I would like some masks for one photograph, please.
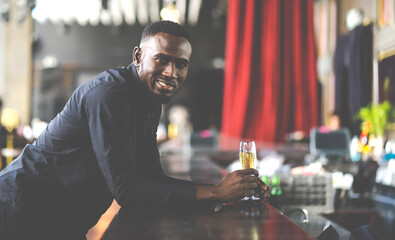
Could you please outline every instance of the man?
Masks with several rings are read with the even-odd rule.
[[[237,200],[254,193],[258,185],[257,171],[253,169],[235,172],[228,175],[217,185],[203,186],[186,181],[173,179],[164,175],[160,164],[158,150],[156,144],[156,134],[162,103],[167,102],[178,89],[186,78],[192,49],[187,34],[180,25],[166,20],[148,25],[143,32],[140,46],[135,48],[133,63],[121,69],[111,69],[102,73],[76,90],[62,111],[49,124],[47,128],[32,145],[27,145],[22,154],[0,173],[0,200],[4,224],[3,235],[12,239],[84,239],[86,233],[97,221],[101,215],[110,205],[114,197],[120,206],[175,207],[187,204],[191,206],[205,200],[223,202]]]

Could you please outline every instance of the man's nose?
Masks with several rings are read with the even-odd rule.
[[[164,71],[163,72],[164,75],[172,78],[176,78],[177,76],[177,70],[174,62],[169,62],[165,67]]]

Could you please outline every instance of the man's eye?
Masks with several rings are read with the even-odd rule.
[[[166,58],[162,57],[158,57],[157,60],[158,61],[162,64],[167,64],[169,60]]]
[[[182,69],[188,67],[188,64],[184,62],[177,62],[176,65],[176,67]]]

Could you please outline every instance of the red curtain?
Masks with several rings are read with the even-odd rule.
[[[318,124],[318,106],[313,18],[313,0],[229,0],[225,57],[225,73],[222,124],[221,131],[223,135],[239,138],[250,138],[258,141],[273,142],[281,142],[285,140],[286,133],[300,130],[308,134],[311,128]]]

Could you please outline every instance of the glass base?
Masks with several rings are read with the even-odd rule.
[[[252,195],[252,196],[245,197],[242,199],[240,200],[243,201],[248,201],[248,200],[252,201],[256,200],[260,200],[260,198],[258,197],[256,197]]]

